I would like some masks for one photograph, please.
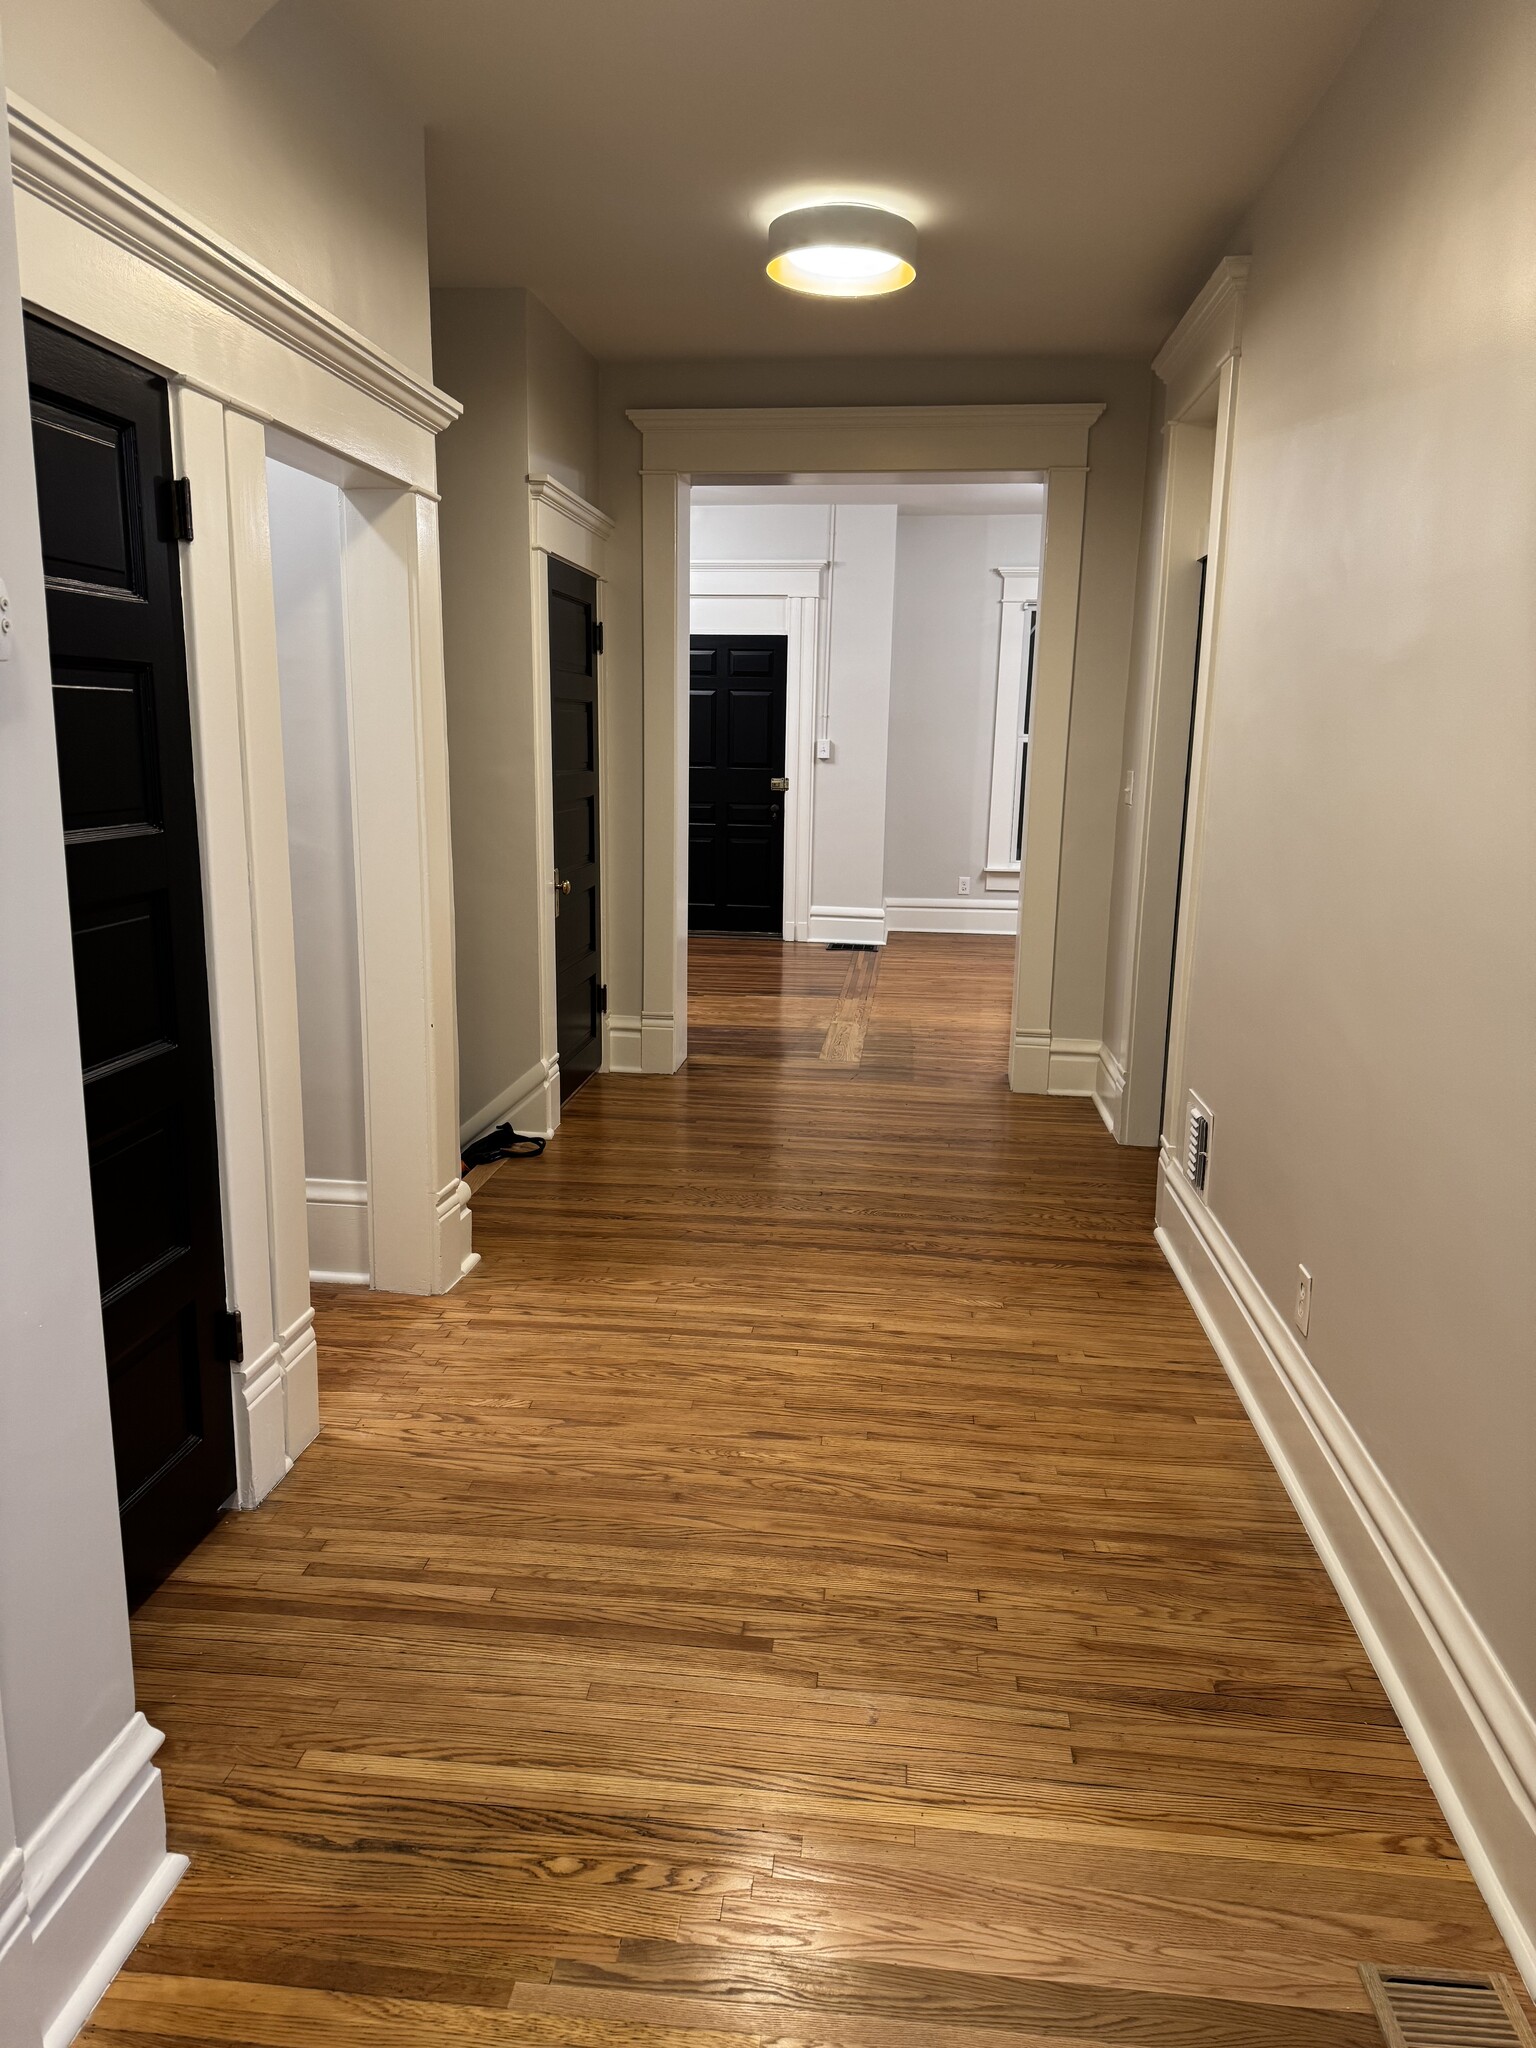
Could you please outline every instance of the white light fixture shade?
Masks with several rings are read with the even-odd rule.
[[[874,206],[851,203],[835,203],[802,208],[779,215],[769,227],[768,277],[786,288],[808,294],[837,297],[876,296],[900,290],[914,281],[917,238],[915,226],[903,217]]]

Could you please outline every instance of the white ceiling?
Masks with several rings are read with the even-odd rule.
[[[856,503],[895,504],[906,512],[937,515],[1042,513],[1045,505],[1044,480],[999,481],[995,479],[907,480],[889,478],[866,480],[841,477],[817,483],[801,481],[769,484],[694,485],[691,496],[695,504],[738,505],[770,503]]]
[[[527,285],[601,358],[880,353],[1149,352],[1159,344],[1217,257],[1253,195],[1355,41],[1375,0],[431,0],[282,0],[331,10],[366,47],[398,97],[427,123],[433,274],[440,285]],[[826,196],[878,200],[909,214],[922,230],[917,284],[889,300],[808,302],[763,277],[763,229],[784,206]]]

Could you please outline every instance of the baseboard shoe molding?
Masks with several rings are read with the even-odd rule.
[[[1053,1095],[1092,1097],[1101,1049],[1100,1041],[1052,1036],[1049,1046],[1048,1075],[1048,1092]]]
[[[164,1737],[136,1712],[32,1833],[22,1850],[22,1886],[31,1951],[30,1970],[35,2008],[43,2016],[47,2048],[66,2048],[187,1866],[186,1858],[167,1854],[160,1773],[152,1761]]]
[[[610,1014],[605,1021],[605,1070],[617,1074],[641,1074],[644,1070],[642,1055],[642,1022],[639,1016],[622,1016]]]
[[[929,932],[1016,935],[1018,926],[1018,898],[981,897],[973,898],[923,898],[887,897],[885,904],[885,923],[887,932]]]
[[[370,1285],[369,1190],[367,1181],[312,1178],[305,1180],[311,1282],[322,1284]]]
[[[1120,1116],[1125,1084],[1124,1072],[1120,1060],[1107,1044],[1100,1046],[1092,1097],[1110,1134],[1120,1141]]]
[[[1536,1994],[1536,1716],[1521,1698],[1426,1541],[1219,1223],[1184,1190],[1165,1153],[1159,1179],[1157,1240],[1209,1336],[1346,1607],[1528,1988]]]
[[[558,1058],[541,1058],[500,1093],[461,1124],[460,1145],[466,1145],[503,1122],[510,1122],[522,1135],[552,1137],[559,1124]]]
[[[883,905],[878,907],[850,906],[813,906],[810,911],[808,931],[810,942],[826,944],[838,943],[884,946],[887,933],[886,911]]]

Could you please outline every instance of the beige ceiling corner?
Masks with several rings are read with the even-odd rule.
[[[150,5],[190,44],[215,65],[232,51],[273,7],[275,0],[150,0]]]

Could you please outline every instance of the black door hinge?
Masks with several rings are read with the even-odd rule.
[[[191,542],[194,537],[191,484],[188,478],[164,480],[159,491],[159,503],[161,539],[174,542]]]
[[[243,1363],[244,1353],[242,1319],[240,1311],[220,1310],[214,1314],[214,1339],[216,1354],[221,1361],[232,1364]]]
[[[599,984],[597,988],[597,1009],[599,1015],[606,1015],[608,1008],[608,992],[605,984]]]
[[[604,630],[603,623],[599,620],[592,620],[592,650],[594,655],[601,654],[604,650]]]

